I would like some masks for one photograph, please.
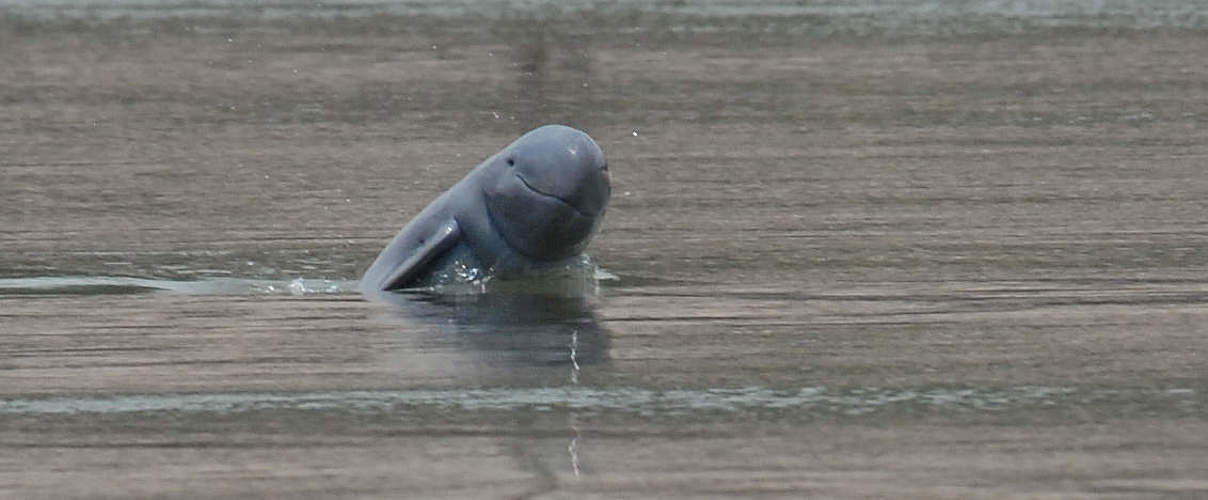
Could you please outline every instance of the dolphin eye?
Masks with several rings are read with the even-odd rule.
[[[515,165],[515,161],[514,158],[510,157],[508,157],[506,161],[506,162],[509,166],[513,166]]]

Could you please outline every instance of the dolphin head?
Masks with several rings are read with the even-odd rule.
[[[547,125],[528,132],[489,160],[490,177],[483,188],[490,217],[507,243],[522,254],[538,260],[553,260],[572,256],[582,252],[602,221],[611,191],[609,175],[603,152],[591,137],[579,130],[561,125]]]

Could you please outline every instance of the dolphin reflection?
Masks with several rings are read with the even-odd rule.
[[[600,323],[588,297],[556,295],[519,291],[467,294],[448,294],[416,292],[374,294],[374,298],[390,304],[393,311],[403,319],[454,337],[454,341],[495,361],[526,366],[571,366],[573,378],[577,377],[578,367],[606,361],[610,344],[608,331]]]

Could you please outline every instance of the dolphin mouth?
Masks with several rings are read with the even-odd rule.
[[[575,211],[579,215],[583,217],[592,217],[578,207],[569,201],[563,198],[553,194],[545,192],[531,185],[517,172],[515,176],[523,185],[531,191],[539,195],[556,201]]]

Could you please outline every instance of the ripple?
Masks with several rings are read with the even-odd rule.
[[[1093,389],[1069,387],[1027,386],[988,389],[962,388],[890,389],[878,388],[835,389],[819,386],[788,390],[753,387],[730,389],[691,389],[662,391],[636,388],[584,388],[578,386],[559,388],[505,388],[483,389],[347,391],[275,393],[230,393],[135,395],[107,397],[63,397],[0,400],[0,415],[113,414],[149,412],[230,413],[263,410],[350,410],[375,411],[426,408],[473,410],[557,409],[630,411],[639,413],[744,412],[764,410],[796,410],[854,416],[883,412],[919,410],[981,412],[1060,406],[1109,406],[1118,405],[1182,408],[1195,413],[1206,407],[1202,391],[1186,388]]]
[[[125,277],[95,276],[35,277],[0,279],[0,294],[29,295],[99,295],[140,293],[163,291],[192,295],[284,295],[345,294],[357,293],[357,281],[296,278],[288,281],[229,278],[214,278],[192,281]]]

